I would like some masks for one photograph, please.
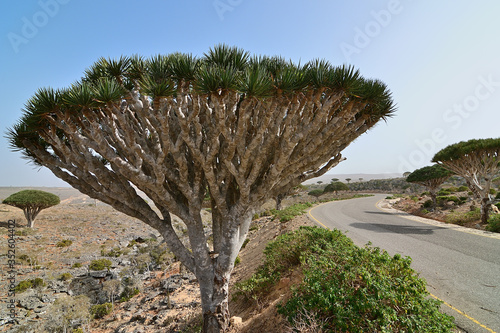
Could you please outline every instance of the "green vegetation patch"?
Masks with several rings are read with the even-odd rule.
[[[488,220],[488,224],[486,227],[486,229],[487,231],[496,232],[500,233],[500,214],[494,214],[490,216]]]
[[[111,267],[112,263],[110,260],[106,259],[97,259],[99,260],[94,260],[90,263],[89,268],[90,270],[97,271],[107,269],[109,270]]]
[[[312,227],[302,227],[298,231],[282,235],[268,245],[265,250],[265,262],[251,278],[237,285],[237,294],[257,299],[265,295],[266,291],[282,277],[293,270],[301,269],[304,275],[302,283],[294,289],[292,297],[286,302],[278,306],[278,311],[285,316],[292,325],[305,312],[318,323],[322,323],[324,331],[334,332],[450,332],[453,326],[453,318],[439,312],[440,302],[429,298],[424,280],[410,267],[411,259],[397,255],[393,257],[377,248],[361,248],[354,245],[351,240],[339,231]]]
[[[43,287],[47,286],[44,280],[40,278],[34,278],[36,279],[24,280],[19,282],[19,283],[14,289],[16,293],[21,293],[31,288]]]
[[[58,247],[68,247],[72,245],[72,240],[65,239],[60,241],[55,245]]]
[[[90,309],[90,313],[94,319],[99,319],[104,317],[110,313],[112,312],[113,307],[111,303],[103,303],[105,304],[101,304],[93,305]]]
[[[312,204],[308,202],[305,203],[295,204],[282,210],[273,210],[271,211],[274,216],[273,219],[279,219],[280,222],[285,222],[289,221],[295,217],[306,213],[307,208],[313,207],[312,206]]]
[[[452,212],[447,215],[445,220],[447,224],[448,223],[460,225],[464,225],[468,223],[476,221],[481,219],[481,213],[479,208],[477,208],[472,211],[464,212]]]

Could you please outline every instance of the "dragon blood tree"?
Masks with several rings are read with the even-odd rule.
[[[432,208],[434,209],[436,206],[436,197],[438,188],[450,177],[453,173],[439,164],[434,164],[434,165],[421,168],[414,171],[407,176],[406,181],[409,182],[414,183],[425,186],[429,191],[433,204]]]
[[[142,221],[160,232],[171,250],[180,261],[197,276],[200,286],[205,333],[226,331],[229,322],[228,286],[235,259],[246,237],[253,214],[266,201],[309,179],[322,175],[342,160],[341,151],[381,120],[390,117],[395,109],[390,92],[382,82],[363,78],[358,71],[348,66],[335,67],[323,60],[316,60],[299,66],[279,57],[251,56],[240,48],[218,45],[199,58],[186,54],[160,55],[145,59],[138,56],[99,60],[87,70],[80,81],[65,89],[40,88],[27,103],[21,119],[8,132],[11,148],[20,151],[30,160],[49,169],[58,177],[80,191]],[[183,245],[171,222],[171,213],[180,218],[188,230],[189,244]],[[210,197],[212,219],[211,228],[204,228],[201,217],[202,203],[206,195]],[[149,197],[152,207],[139,195],[137,189]],[[207,240],[213,233],[213,245],[207,245]]]
[[[34,226],[34,222],[41,210],[60,204],[60,199],[57,195],[47,192],[39,190],[22,190],[11,195],[2,201],[3,203],[9,205],[22,209],[25,216],[27,220],[27,227],[31,228]]]
[[[485,224],[487,223],[490,208],[493,201],[490,191],[492,181],[496,176],[500,169],[500,138],[496,139],[491,138],[487,139],[475,139],[450,145],[435,154],[432,161],[439,164],[465,179],[469,188],[473,193],[475,197],[481,201],[481,222]]]

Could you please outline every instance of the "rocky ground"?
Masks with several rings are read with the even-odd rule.
[[[117,299],[116,295],[123,291],[123,287],[112,296],[106,286],[112,280],[132,280],[140,293],[126,302],[114,301],[113,312],[99,320],[90,321],[86,318],[71,319],[75,323],[83,321],[88,332],[155,332],[160,329],[170,332],[196,332],[200,322],[198,286],[194,275],[186,271],[167,251],[158,232],[139,221],[118,212],[108,206],[81,195],[63,189],[58,193],[61,197],[61,204],[42,211],[36,221],[33,229],[26,228],[22,210],[6,205],[0,205],[0,273],[4,282],[10,276],[8,270],[8,220],[15,220],[15,243],[16,269],[15,284],[38,278],[44,280],[44,285],[28,289],[9,297],[7,284],[2,284],[0,291],[0,332],[43,332],[48,319],[57,317],[54,304],[83,294],[89,297],[90,305]],[[266,243],[281,233],[311,222],[307,218],[302,217],[285,224],[265,218],[256,220],[248,237],[250,241],[240,255],[241,262],[234,271],[232,283],[248,278],[259,264]],[[249,322],[255,323],[260,320],[253,316],[262,309],[263,304],[255,305],[257,310],[247,304],[241,305],[236,301],[231,303],[233,315],[243,317],[244,321],[238,327],[238,332],[243,332]],[[92,261],[104,258],[112,262],[110,270],[93,271],[88,268]],[[9,320],[7,305],[11,300],[15,301],[17,318],[13,324]],[[285,201],[285,205],[304,200],[303,198],[292,198]],[[181,236],[184,232],[182,223],[174,218]],[[160,255],[160,262],[154,261],[149,253]],[[60,247],[60,241],[71,242],[69,246]],[[209,224],[210,213],[205,212],[204,219]],[[262,209],[269,209],[273,207],[272,201]]]

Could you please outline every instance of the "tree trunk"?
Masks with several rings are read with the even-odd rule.
[[[437,197],[436,190],[431,188],[429,192],[432,200],[432,210],[435,210],[437,206]]]
[[[276,210],[280,211],[282,208],[282,203],[283,195],[279,194],[281,195],[277,195],[275,199],[276,203]]]
[[[490,207],[492,203],[489,197],[486,197],[482,199],[481,204],[481,223],[483,224],[487,224],[488,222],[489,213]]]
[[[202,298],[203,324],[203,333],[220,333],[227,332],[229,328],[229,321],[230,317],[228,304],[230,272],[222,273],[218,273],[216,268],[213,280],[213,286],[212,290],[201,288]]]

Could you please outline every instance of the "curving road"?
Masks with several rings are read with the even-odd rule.
[[[442,310],[455,317],[458,325],[468,332],[500,332],[500,237],[490,237],[461,231],[435,222],[425,223],[406,218],[405,214],[390,212],[380,209],[375,205],[387,195],[378,194],[372,197],[333,202],[314,207],[309,212],[310,217],[324,227],[342,230],[359,246],[364,246],[369,242],[393,255],[397,253],[413,258],[412,267],[427,281],[429,293],[446,302]]]

